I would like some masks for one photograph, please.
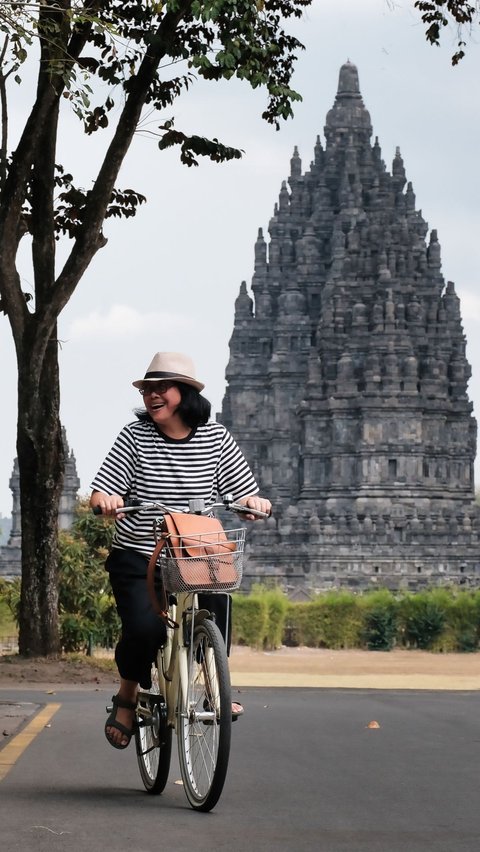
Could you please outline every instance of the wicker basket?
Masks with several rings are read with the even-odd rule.
[[[231,551],[215,554],[204,550],[212,551],[212,537],[205,536],[205,544],[199,543],[198,548],[199,556],[173,556],[169,549],[168,542],[159,560],[164,586],[169,592],[195,592],[200,591],[221,592],[231,591],[239,588],[242,579],[245,538],[245,529],[224,530],[228,541],[233,546]],[[189,553],[193,550],[189,543]]]

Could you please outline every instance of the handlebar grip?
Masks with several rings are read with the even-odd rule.
[[[270,517],[271,517],[271,513],[261,512],[263,511],[253,509],[249,509],[248,506],[245,510],[245,514],[250,514],[260,519],[266,519]]]
[[[248,507],[243,504],[231,503],[230,509],[236,512],[240,515],[245,514],[249,514],[254,516],[260,519],[266,519],[271,516],[272,512],[268,513],[255,509]]]
[[[142,502],[135,498],[125,502],[123,506],[116,509],[116,513],[122,512],[124,509],[128,509],[133,510],[142,508]],[[101,506],[95,506],[92,510],[93,515],[102,515],[103,511]]]

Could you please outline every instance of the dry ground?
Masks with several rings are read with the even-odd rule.
[[[20,687],[41,684],[50,684],[70,686],[95,685],[108,685],[118,681],[113,661],[96,660],[92,658],[71,657],[49,658],[22,658],[17,655],[2,655],[0,659],[0,687]]]
[[[435,654],[419,651],[396,650],[388,652],[354,650],[334,650],[284,647],[271,653],[238,646],[232,649],[230,660],[233,682],[239,685],[270,685],[341,686],[350,684],[368,686],[370,681],[374,687],[381,680],[387,688],[397,684],[401,689],[408,677],[416,688],[442,688],[449,681],[458,685],[449,688],[480,689],[480,653],[466,654]],[[98,658],[64,657],[52,660],[40,658],[25,659],[11,655],[0,657],[0,687],[48,684],[71,686],[105,686],[118,683],[118,677],[112,660]]]

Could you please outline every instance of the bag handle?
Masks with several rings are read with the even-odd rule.
[[[147,569],[147,588],[152,606],[157,615],[163,620],[167,627],[178,629],[179,624],[169,617],[168,611],[166,591],[162,582],[162,599],[160,604],[155,587],[155,571],[158,559],[161,552],[166,543],[168,533],[163,532],[155,547],[154,551],[150,557]]]

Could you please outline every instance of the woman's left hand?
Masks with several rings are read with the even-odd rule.
[[[252,495],[240,499],[238,502],[246,507],[265,513],[266,515],[270,515],[272,510],[271,502],[267,499],[256,495]],[[243,517],[250,520],[264,520],[255,515],[247,514]]]

